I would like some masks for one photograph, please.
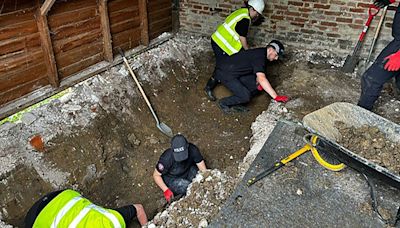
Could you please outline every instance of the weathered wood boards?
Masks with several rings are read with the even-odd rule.
[[[117,53],[116,48],[120,47],[126,50],[134,48],[140,45],[148,45],[150,40],[167,31],[171,31],[172,26],[171,17],[171,0],[73,0],[63,1],[47,0],[43,1],[21,0],[5,0],[0,9],[0,108],[6,104],[37,89],[51,84],[56,89],[62,81],[104,60],[111,62]]]

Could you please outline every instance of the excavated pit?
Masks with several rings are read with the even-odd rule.
[[[111,208],[133,203],[142,203],[150,219],[163,207],[163,195],[152,179],[154,167],[160,155],[169,145],[169,139],[156,128],[155,122],[124,66],[120,65],[73,87],[69,94],[25,115],[21,122],[15,124],[7,123],[0,126],[0,207],[0,221],[20,228],[23,223],[23,217],[31,205],[44,194],[57,189],[72,188],[79,190],[88,198],[100,205]],[[251,145],[252,131],[250,127],[258,115],[267,109],[271,99],[264,94],[254,98],[248,106],[251,112],[244,114],[223,115],[215,103],[206,99],[203,89],[213,70],[214,58],[208,39],[177,34],[175,38],[157,47],[130,60],[132,65],[161,120],[173,129],[174,133],[180,132],[200,148],[208,167],[226,172],[229,176],[236,177],[238,173],[238,166],[246,155]],[[289,55],[285,61],[269,65],[267,72],[268,78],[279,93],[290,96],[292,100],[283,106],[282,116],[293,121],[299,121],[304,115],[337,101],[356,102],[359,95],[359,79],[355,76],[343,75],[324,60],[315,60],[312,53],[296,52],[288,47]],[[378,103],[377,112],[396,123],[400,122],[400,102],[393,99],[393,90],[388,86]],[[29,144],[29,139],[36,134],[41,134],[45,141],[45,151],[41,152],[35,151]],[[221,85],[214,90],[218,98],[226,96],[230,93]],[[132,228],[139,224],[134,222]]]

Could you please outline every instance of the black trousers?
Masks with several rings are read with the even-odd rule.
[[[223,85],[227,87],[233,94],[232,96],[223,98],[220,101],[221,104],[228,106],[232,106],[237,105],[244,104],[249,102],[253,96],[257,95],[259,92],[257,89],[256,79],[256,75],[252,74],[254,75],[250,75],[244,76],[227,81],[223,80],[221,80]]]
[[[385,63],[386,63],[385,58],[390,55],[400,50],[400,7],[398,6],[396,14],[393,23],[392,32],[394,40],[387,45],[382,51],[377,58],[373,64],[363,75],[361,81],[361,89],[362,89],[360,98],[358,102],[358,105],[368,110],[372,110],[373,106],[375,102],[378,98],[380,94],[384,84],[394,77],[396,80],[396,85],[399,90],[400,88],[400,71],[388,71],[384,69]]]
[[[175,196],[182,195],[186,195],[186,192],[188,187],[192,181],[195,176],[196,176],[199,169],[196,165],[192,165],[189,169],[186,174],[180,177],[173,177],[165,175],[162,176],[162,178],[165,183]]]
[[[41,198],[37,201],[35,203],[30,209],[27,214],[24,221],[25,227],[26,228],[31,228],[40,212],[42,211],[45,206],[59,194],[64,190],[60,190],[58,191],[52,192],[47,194]],[[129,205],[127,206],[121,207],[114,210],[121,214],[125,222],[126,226],[128,226],[132,220],[136,217],[137,213],[136,209],[133,205]]]

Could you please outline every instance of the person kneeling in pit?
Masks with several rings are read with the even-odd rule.
[[[265,74],[266,62],[272,62],[283,56],[284,50],[283,44],[279,41],[273,40],[264,48],[258,48],[246,50],[237,53],[223,60],[216,69],[215,78],[231,91],[233,95],[228,97],[222,98],[218,103],[219,108],[226,114],[234,112],[249,112],[248,108],[242,105],[250,102],[251,98],[256,95],[261,91],[266,91],[276,102],[286,102],[290,99],[286,96],[278,95],[272,87]],[[219,83],[214,83],[214,84],[208,88],[211,90]]]
[[[193,144],[188,142],[186,138],[182,135],[178,134],[171,139],[171,147],[164,151],[159,160],[154,171],[153,176],[155,183],[160,187],[164,194],[165,198],[169,204],[172,198],[185,195],[188,187],[192,180],[197,175],[198,170],[203,171],[207,169],[203,158],[198,148]]]
[[[148,222],[147,217],[143,207],[141,204],[135,204],[122,207],[115,209],[107,209],[96,205],[92,203],[87,199],[81,196],[81,194],[73,190],[67,189],[49,193],[38,200],[29,210],[25,218],[25,228],[35,227],[39,228],[46,227],[120,227],[124,228],[128,226],[132,220],[136,217],[141,225],[144,225]]]

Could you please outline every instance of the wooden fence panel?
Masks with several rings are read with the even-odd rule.
[[[171,0],[149,0],[147,6],[148,10],[149,26],[149,35],[150,39],[153,39],[157,37],[164,32],[171,32],[172,30],[172,4]]]
[[[97,2],[96,0],[88,0],[84,1],[80,0],[70,0],[65,2],[55,2],[48,15],[49,28],[51,32],[51,38],[59,75],[61,80],[73,74],[83,70],[94,64],[101,61],[103,57],[101,22]]]
[[[138,0],[108,0],[108,8],[110,24],[110,30],[112,38],[113,53],[116,54],[118,53],[117,48],[121,48],[124,50],[132,49],[140,44],[140,20]]]
[[[61,81],[80,72],[95,64],[105,60],[112,62],[119,46],[126,51],[142,44],[148,46],[149,38],[152,39],[164,32],[172,31],[172,12],[170,0],[88,0],[48,1],[47,14],[40,15],[39,3],[45,1],[19,0],[4,0],[0,5],[0,108],[11,103],[15,100],[45,86],[53,85],[55,91]]]
[[[12,1],[5,1],[0,14],[0,105],[1,105],[27,94],[39,88],[49,84],[47,77],[47,72],[44,63],[43,53],[35,15],[37,9],[35,3],[31,1],[19,1],[18,4],[7,4]]]

